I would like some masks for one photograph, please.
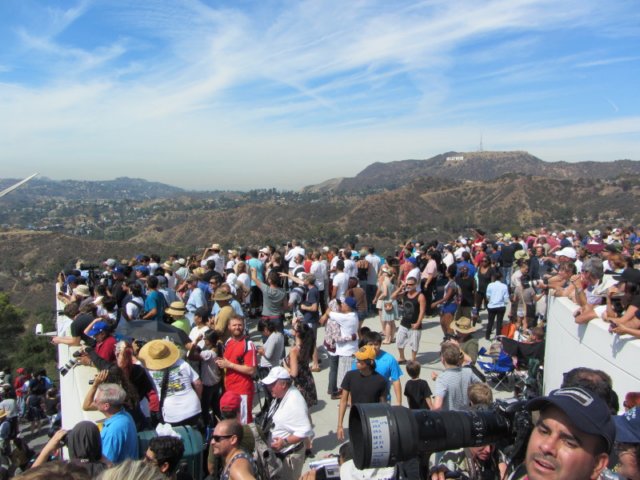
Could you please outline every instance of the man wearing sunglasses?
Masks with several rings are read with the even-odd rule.
[[[255,468],[251,456],[239,447],[243,437],[243,426],[236,420],[222,420],[215,427],[211,442],[214,455],[224,459],[224,469],[219,478],[233,480],[248,480],[255,479]]]

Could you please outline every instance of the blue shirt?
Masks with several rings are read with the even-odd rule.
[[[103,455],[113,463],[117,464],[129,458],[136,460],[138,457],[138,439],[135,424],[131,416],[124,409],[104,421],[103,427],[101,432],[102,450]]]
[[[509,300],[508,286],[500,281],[495,281],[490,283],[487,287],[486,293],[488,301],[487,308],[504,308]]]
[[[234,299],[230,300],[230,305],[233,309],[236,315],[240,316],[240,317],[244,318],[244,312],[242,309],[242,307],[238,301]],[[211,313],[214,317],[218,314],[220,310],[220,306],[216,303],[214,303]]]
[[[157,320],[162,320],[164,316],[165,304],[166,303],[163,295],[159,291],[151,290],[145,300],[144,307],[145,312],[149,312],[155,308],[157,313],[150,319]]]
[[[252,257],[248,260],[246,262],[249,267],[256,269],[257,279],[262,283],[264,283],[264,264],[258,259]],[[256,286],[256,284],[252,279],[250,286]],[[249,273],[250,275],[250,270]]]
[[[465,266],[468,268],[469,274],[470,277],[474,277],[476,272],[476,268],[472,263],[462,260],[458,262],[457,263],[457,268],[458,276],[461,267]]]

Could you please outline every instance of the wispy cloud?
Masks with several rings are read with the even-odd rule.
[[[607,11],[595,0],[557,2],[550,0],[481,0],[411,2],[273,1],[245,5],[191,0],[146,0],[142,2],[115,0],[108,2],[82,1],[67,9],[49,7],[48,3],[35,1],[32,15],[16,18],[9,26],[16,40],[0,56],[0,126],[6,134],[0,141],[1,157],[24,158],[24,144],[29,143],[28,151],[46,159],[82,144],[80,151],[107,155],[170,160],[170,154],[198,161],[216,151],[221,158],[247,161],[263,154],[290,158],[278,145],[309,146],[329,158],[361,157],[354,152],[357,144],[366,152],[367,135],[376,135],[377,152],[397,159],[408,145],[420,145],[431,153],[455,148],[456,134],[477,138],[476,131],[502,132],[520,142],[572,141],[590,125],[608,126],[600,135],[628,135],[637,117],[633,116],[613,125],[596,110],[577,109],[573,95],[580,91],[594,98],[605,98],[616,114],[623,88],[584,80],[590,67],[634,63],[640,58],[606,43],[596,51],[557,40],[565,36],[604,38],[617,26],[628,33],[629,46],[638,44],[638,34],[626,27],[633,17],[620,15],[620,7]],[[625,103],[626,112],[637,112],[637,99]],[[377,140],[388,139],[389,147],[382,147]]]

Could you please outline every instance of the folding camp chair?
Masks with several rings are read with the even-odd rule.
[[[481,357],[486,354],[486,349],[482,348],[479,352],[479,356],[476,363],[486,375],[488,381],[494,381],[497,383],[492,387],[496,389],[506,380],[512,385],[515,383],[514,372],[516,368],[510,355],[503,350],[501,350],[497,356]]]

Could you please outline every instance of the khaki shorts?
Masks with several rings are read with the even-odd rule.
[[[404,348],[408,345],[413,352],[418,352],[421,336],[422,330],[418,330],[408,329],[401,325],[398,329],[396,336],[396,342],[398,348]]]

